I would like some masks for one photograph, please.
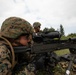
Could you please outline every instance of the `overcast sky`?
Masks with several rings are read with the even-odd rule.
[[[45,28],[46,27],[50,28],[51,27],[55,28],[56,30],[59,29],[61,23],[63,25],[65,32],[65,34],[74,33],[76,33],[76,27],[75,29],[76,25],[76,7],[75,9],[76,5],[76,0],[0,0],[0,27],[2,23],[6,18],[7,18],[11,16],[15,16],[23,18],[30,22],[32,24],[37,21],[41,23],[42,25],[41,29]]]

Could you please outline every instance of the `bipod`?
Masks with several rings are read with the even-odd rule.
[[[71,70],[73,65],[74,59],[75,61],[76,54],[70,54],[71,58],[69,62],[68,66],[66,70],[65,75],[70,75]]]

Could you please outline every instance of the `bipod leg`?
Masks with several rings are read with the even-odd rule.
[[[71,60],[69,62],[68,67],[65,73],[65,75],[70,75],[70,73],[73,63],[74,60],[76,55],[75,54],[71,54]]]

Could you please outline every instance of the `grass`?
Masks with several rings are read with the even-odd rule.
[[[58,56],[70,53],[68,49],[65,49],[56,51],[55,52]]]

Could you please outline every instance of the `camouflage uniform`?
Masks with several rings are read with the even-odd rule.
[[[8,38],[10,38],[14,39],[21,35],[22,34],[28,34],[26,33],[31,34],[33,33],[33,29],[29,22],[25,20],[18,17],[9,17],[11,18],[7,18],[3,23],[1,27],[1,36]],[[1,39],[0,42],[0,75],[12,75],[12,69],[13,71],[11,61],[12,57],[11,59],[12,56],[11,55],[11,50],[8,49],[6,45],[7,45],[9,44],[5,41]],[[15,70],[16,74],[15,72],[14,75],[34,75],[34,73],[30,71],[27,70],[26,66],[23,66],[23,68],[17,72]]]

